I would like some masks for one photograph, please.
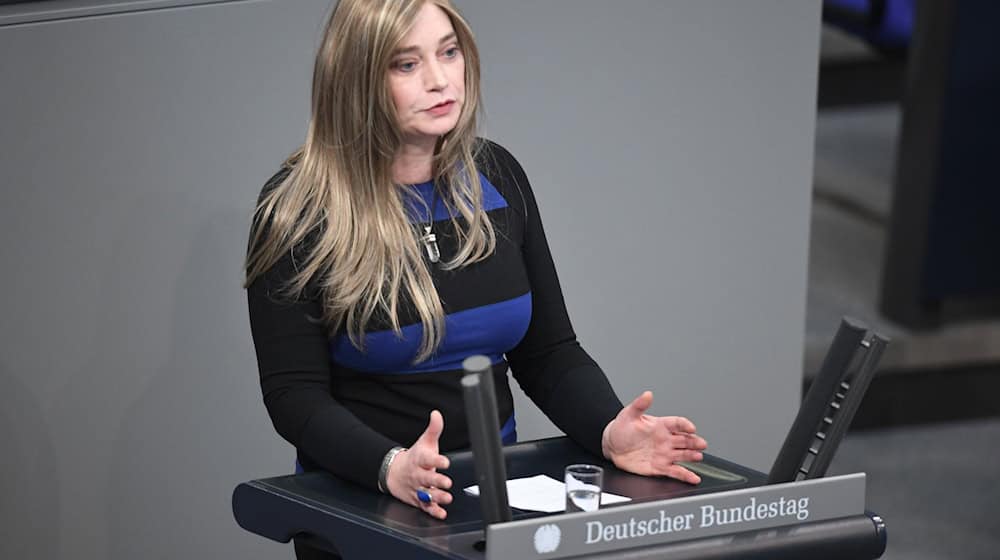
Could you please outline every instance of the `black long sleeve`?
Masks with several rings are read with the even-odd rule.
[[[367,426],[331,395],[332,366],[329,355],[328,332],[318,320],[322,313],[318,294],[314,292],[292,302],[281,294],[281,288],[295,271],[291,254],[284,256],[265,274],[250,285],[247,291],[251,329],[257,356],[263,400],[277,432],[305,455],[311,461],[335,474],[371,488],[376,488],[378,468],[385,453],[394,446],[401,445]]]

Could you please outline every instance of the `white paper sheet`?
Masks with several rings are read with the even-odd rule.
[[[565,484],[546,475],[537,475],[532,477],[508,480],[507,485],[508,500],[511,507],[524,510],[552,513],[565,511]],[[602,505],[632,501],[629,497],[602,492],[601,501]],[[479,496],[479,490],[477,484],[464,489],[465,493],[472,496]]]

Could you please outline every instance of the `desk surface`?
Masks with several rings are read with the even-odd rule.
[[[357,528],[391,535],[419,548],[438,551],[443,557],[483,557],[470,552],[471,543],[481,535],[482,524],[479,499],[465,495],[460,489],[476,483],[472,453],[467,451],[450,455],[451,467],[447,472],[454,482],[454,502],[447,507],[448,519],[439,521],[386,495],[379,494],[324,473],[311,473],[262,479],[242,485],[234,495],[234,510],[241,488],[277,497],[296,505],[296,510],[289,509],[286,518],[296,512],[341,521]],[[620,471],[607,461],[592,455],[565,437],[516,444],[504,448],[508,479],[545,474],[561,481],[565,465],[576,463],[594,463],[605,467],[604,490],[634,498],[632,503],[659,500],[761,485],[767,482],[764,474],[711,455],[705,454],[704,464],[730,474],[724,477],[702,476],[702,483],[696,486],[666,478],[641,477]],[[285,542],[298,531],[307,531],[308,527],[293,527],[296,521],[288,519],[286,528],[276,527],[273,519],[269,519],[271,535],[254,526],[253,520],[241,519],[237,510],[237,518],[245,528],[273,539]],[[514,509],[514,520],[547,515]],[[332,532],[336,523],[326,523]],[[335,534],[325,536],[333,542]]]

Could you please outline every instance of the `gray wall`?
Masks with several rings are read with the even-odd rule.
[[[188,6],[191,2],[45,2],[49,22],[30,24],[19,13],[32,5],[0,7],[0,164],[5,182],[0,254],[3,264],[0,378],[5,404],[0,410],[1,558],[269,558],[290,556],[290,550],[243,532],[231,520],[228,495],[236,482],[289,471],[293,451],[274,434],[261,402],[239,273],[249,214],[259,186],[304,135],[311,59],[329,1],[257,1]],[[809,195],[819,23],[819,0],[613,3],[571,0],[539,2],[468,0],[460,4],[478,33],[484,57],[487,116],[484,133],[506,144],[521,159],[536,189],[572,316],[585,347],[602,363],[623,400],[649,387],[657,394],[654,413],[690,415],[717,454],[766,470],[796,409],[803,338]],[[519,406],[522,438],[554,434],[554,430],[531,406]],[[86,16],[60,8],[96,5],[136,6],[146,11]]]

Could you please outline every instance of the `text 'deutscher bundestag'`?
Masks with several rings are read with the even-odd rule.
[[[552,516],[492,525],[487,530],[487,559],[511,558],[528,559],[537,558],[554,559],[614,550],[620,550],[748,531],[774,528],[847,517],[865,513],[865,474],[848,475],[621,506],[595,511]]]

